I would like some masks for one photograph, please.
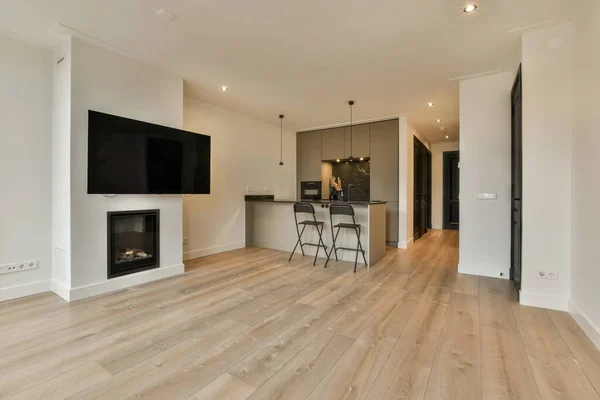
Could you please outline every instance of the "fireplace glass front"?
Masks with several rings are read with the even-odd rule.
[[[143,210],[145,211],[108,212],[108,279],[159,267],[159,210]]]

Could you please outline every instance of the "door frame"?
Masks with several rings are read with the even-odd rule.
[[[423,165],[421,157],[422,155],[422,149],[424,146],[420,140],[415,136],[413,136],[413,200],[413,242],[415,242],[425,234],[422,229],[422,210],[421,195],[422,171]]]
[[[428,175],[428,183],[427,206],[428,207],[427,214],[427,227],[430,231],[432,228],[432,194],[433,196],[432,187],[432,180],[433,176],[432,171],[432,155],[431,151],[427,148],[427,153]]]
[[[458,227],[454,227],[449,224],[447,219],[449,206],[450,206],[450,196],[447,194],[450,193],[450,186],[451,184],[449,176],[449,161],[450,157],[454,156],[458,156],[460,160],[460,150],[454,151],[447,151],[443,152],[443,191],[442,195],[443,199],[443,208],[442,213],[443,229],[447,229],[456,230],[460,228]]]

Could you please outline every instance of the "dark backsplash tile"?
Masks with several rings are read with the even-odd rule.
[[[341,178],[344,195],[344,200],[348,200],[348,185],[353,184],[354,185],[351,191],[351,200],[356,201],[370,201],[370,163],[367,161],[349,163],[343,162],[337,163],[333,163],[333,176]]]

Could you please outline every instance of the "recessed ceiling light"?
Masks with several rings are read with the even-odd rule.
[[[227,91],[230,89],[226,86],[222,86],[221,89],[223,91]]]
[[[428,103],[427,104],[428,107],[433,107],[434,105],[434,103],[430,102]]]
[[[477,8],[477,5],[475,4],[469,4],[464,8],[464,12],[466,13],[470,13],[474,12]]]
[[[441,119],[438,119],[436,120],[438,124],[439,123],[441,122]]]

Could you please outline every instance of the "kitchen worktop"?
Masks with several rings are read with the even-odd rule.
[[[372,205],[385,204],[385,201],[379,201],[375,200],[369,201],[349,201],[323,200],[301,200],[304,202],[315,204],[325,205],[334,204],[347,204],[355,206],[367,206]],[[292,204],[298,201],[295,200],[287,199],[276,199],[271,195],[245,195],[245,201],[250,202],[280,203],[285,203]]]

